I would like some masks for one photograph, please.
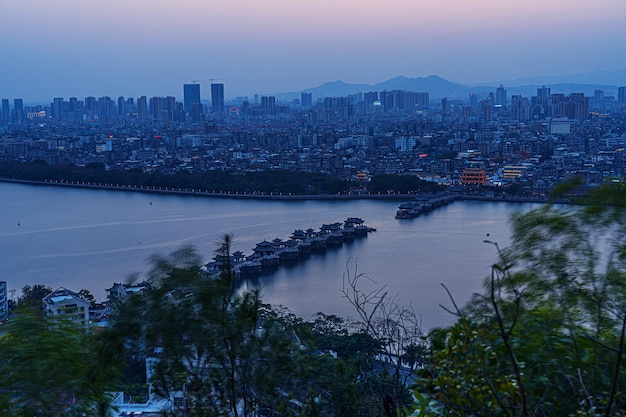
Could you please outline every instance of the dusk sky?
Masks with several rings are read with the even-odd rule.
[[[204,98],[208,98],[210,78],[225,83],[225,97],[304,90],[331,81],[373,84],[396,76],[421,77],[435,74],[455,82],[470,84],[529,76],[546,76],[626,69],[626,24],[626,0],[438,0],[429,2],[424,0],[105,0],[0,0],[0,98],[24,98],[25,102],[49,102],[53,97],[118,96],[182,96],[182,84],[199,80]]]

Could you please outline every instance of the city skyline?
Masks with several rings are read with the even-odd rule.
[[[35,0],[31,2],[8,1],[0,5],[0,34],[7,42],[0,44],[0,56],[4,64],[0,87],[1,97],[22,97],[28,102],[47,100],[51,97],[119,96],[182,96],[182,85],[198,82],[207,94],[212,81],[225,85],[225,98],[305,90],[330,81],[372,84],[397,76],[422,77],[435,74],[452,81],[469,85],[532,76],[550,76],[626,69],[626,57],[619,53],[626,35],[626,30],[621,21],[626,13],[626,3],[620,0],[602,0],[593,3],[579,0],[545,2],[530,0],[522,4],[490,0],[471,2],[447,0],[427,4],[398,0],[382,3],[371,0],[335,2],[324,0],[308,4],[283,0],[226,2],[222,0],[207,2],[188,0],[177,2],[135,0],[131,2],[84,3],[77,0],[60,0],[53,3]]]

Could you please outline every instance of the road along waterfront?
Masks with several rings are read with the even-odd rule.
[[[449,301],[440,284],[446,284],[461,305],[480,287],[496,257],[493,246],[482,243],[487,237],[505,247],[509,238],[508,217],[517,210],[526,211],[537,204],[466,201],[457,201],[412,220],[395,220],[399,200],[272,200],[216,198],[31,185],[0,182],[0,252],[3,258],[0,279],[7,281],[11,290],[38,283],[77,290],[87,288],[100,300],[104,299],[104,288],[125,280],[132,273],[143,274],[149,267],[146,258],[155,253],[166,254],[185,244],[194,245],[206,262],[210,261],[220,234],[235,233],[235,249],[249,254],[258,242],[288,237],[297,229],[318,228],[321,224],[358,216],[378,231],[326,253],[313,253],[307,261],[277,269],[274,273],[250,280],[244,285],[261,286],[264,302],[285,305],[307,320],[317,311],[348,316],[355,314],[341,296],[342,280],[345,273],[366,273],[373,281],[368,285],[385,286],[391,295],[398,294],[402,302],[411,303],[422,316],[424,326],[429,328],[452,322],[452,318],[440,308],[439,304],[449,305]]]

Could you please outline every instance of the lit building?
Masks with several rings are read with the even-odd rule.
[[[488,185],[489,181],[486,175],[485,170],[480,168],[471,167],[463,170],[461,176],[460,180],[460,184],[465,185]]]
[[[514,165],[508,165],[503,167],[503,178],[510,179],[514,179],[523,176],[527,169],[527,167],[526,166]]]
[[[554,118],[549,121],[550,134],[571,134],[571,124],[569,119],[565,118]]]

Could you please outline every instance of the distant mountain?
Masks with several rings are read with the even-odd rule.
[[[431,97],[467,97],[470,89],[466,86],[448,81],[436,75],[430,75],[426,77],[412,78],[401,76],[373,85],[374,91],[391,90],[403,90],[419,92],[429,92]]]
[[[399,76],[373,85],[363,84],[351,84],[340,81],[328,82],[316,87],[303,90],[303,91],[312,93],[314,98],[325,97],[339,97],[354,94],[359,92],[391,90],[403,90],[419,92],[429,92],[431,98],[440,97],[466,97],[470,89],[466,86],[448,81],[438,76],[431,75],[427,77],[410,78],[403,76]],[[301,92],[289,92],[285,93],[276,94],[277,99],[282,100],[289,100],[300,97]]]
[[[334,81],[325,83],[317,87],[305,90],[308,92],[311,92],[314,97],[330,97],[337,96],[337,97],[350,95],[361,91],[369,91],[372,87],[366,84],[349,84],[342,81]],[[297,93],[298,95],[301,93]]]
[[[527,77],[501,81],[480,83],[480,85],[495,86],[502,84],[505,86],[544,85],[553,84],[551,85],[572,84],[620,86],[626,85],[626,69],[615,71],[596,71],[585,73],[571,74],[560,76],[545,76]]]
[[[405,90],[419,92],[429,92],[431,99],[447,97],[461,99],[467,98],[470,93],[475,93],[480,97],[495,92],[495,88],[501,84],[505,87],[508,96],[516,94],[528,97],[535,95],[538,87],[545,86],[550,87],[553,93],[566,93],[580,92],[592,96],[595,90],[604,90],[605,96],[617,95],[617,87],[626,85],[626,69],[618,71],[598,71],[582,74],[574,74],[561,76],[529,77],[493,82],[488,82],[468,86],[452,82],[435,75],[414,78],[399,76],[373,85],[365,84],[352,84],[341,81],[328,82],[318,86],[300,91],[275,94],[278,100],[287,101],[300,97],[301,92],[311,92],[314,99],[322,97],[339,97],[346,96],[360,92],[375,91]]]

